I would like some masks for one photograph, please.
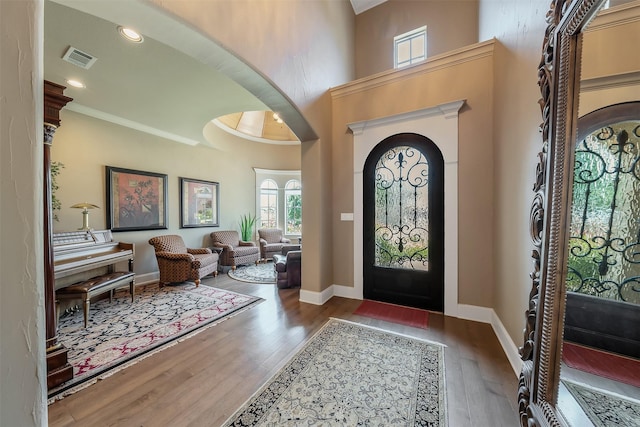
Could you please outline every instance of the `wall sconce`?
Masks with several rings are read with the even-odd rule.
[[[84,202],[72,205],[71,208],[83,209],[82,213],[83,217],[83,219],[82,228],[77,229],[79,230],[88,231],[92,229],[89,226],[89,218],[88,220],[89,213],[88,209],[100,208],[96,205]]]

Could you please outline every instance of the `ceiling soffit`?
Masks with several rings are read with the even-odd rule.
[[[145,101],[145,108],[136,107],[143,112],[138,115],[122,115],[120,110],[103,111],[100,101],[84,102],[82,95],[71,94],[85,109],[102,111],[108,116],[122,116],[133,122],[139,122],[143,127],[153,123],[168,134],[174,133],[192,140],[203,141],[203,127],[214,117],[237,111],[270,109],[279,113],[300,141],[315,140],[317,135],[295,105],[276,87],[253,68],[218,45],[213,41],[170,16],[167,12],[148,2],[133,0],[119,3],[119,8],[114,8],[111,1],[98,0],[89,2],[80,0],[49,0],[45,3],[53,2],[113,23],[128,25],[135,23],[135,28],[145,36],[145,45],[150,40],[155,50],[167,46],[190,59],[191,66],[200,67],[199,73],[207,72],[210,86],[201,88],[199,92],[214,93],[208,99],[191,102],[190,96],[167,94],[163,90],[137,95]],[[205,111],[206,117],[198,117],[199,125],[187,130],[178,123],[170,129],[164,128],[157,116],[166,113],[161,110],[166,106],[175,110],[169,112],[168,117],[172,114],[179,116],[185,110],[190,113],[185,121]],[[150,75],[135,78],[129,77],[127,83],[130,87],[120,86],[116,93],[123,96],[143,88]],[[97,56],[98,60],[93,69],[101,62],[107,62],[109,56],[123,50],[122,46],[99,52],[92,52],[92,46],[73,46]],[[189,76],[184,84],[189,86],[192,74],[190,69],[174,70],[174,76]],[[165,61],[161,67],[154,63],[157,71],[161,73],[172,66]],[[98,81],[91,88],[88,84],[86,89],[98,90],[103,82]],[[45,13],[45,28],[53,17]],[[120,106],[128,105],[127,100],[119,100]],[[62,54],[58,45],[53,55]],[[45,78],[49,79],[47,75],[48,68],[45,59]],[[173,85],[180,89],[183,82],[177,82]],[[194,93],[192,98],[198,100],[198,93]],[[114,75],[106,74],[105,81]],[[129,66],[127,61],[117,64]],[[133,81],[140,81],[138,88]],[[199,102],[207,105],[195,106]],[[163,103],[163,97],[170,101]],[[113,33],[117,34],[113,24]],[[130,111],[137,110],[131,106]],[[60,27],[65,27],[61,21]]]

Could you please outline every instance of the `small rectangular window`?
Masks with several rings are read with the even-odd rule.
[[[427,51],[427,45],[426,26],[424,26],[419,28],[395,37],[394,38],[394,67],[399,68],[417,63],[426,59]]]

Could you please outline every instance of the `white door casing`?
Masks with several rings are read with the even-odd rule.
[[[354,198],[353,202],[354,252],[354,297],[363,299],[363,171],[365,162],[369,154],[378,143],[390,136],[401,133],[415,133],[425,136],[433,141],[441,151],[444,161],[444,241],[445,260],[444,275],[444,314],[456,317],[458,313],[458,116],[460,108],[464,105],[465,100],[460,100],[406,113],[348,124],[349,129],[353,132],[354,158]]]

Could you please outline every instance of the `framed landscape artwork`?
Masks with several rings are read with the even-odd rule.
[[[180,177],[180,228],[201,227],[215,227],[219,226],[219,183]]]
[[[130,231],[160,229],[167,229],[167,175],[163,174],[106,166],[106,191],[108,211],[107,216],[107,227],[113,231]]]

